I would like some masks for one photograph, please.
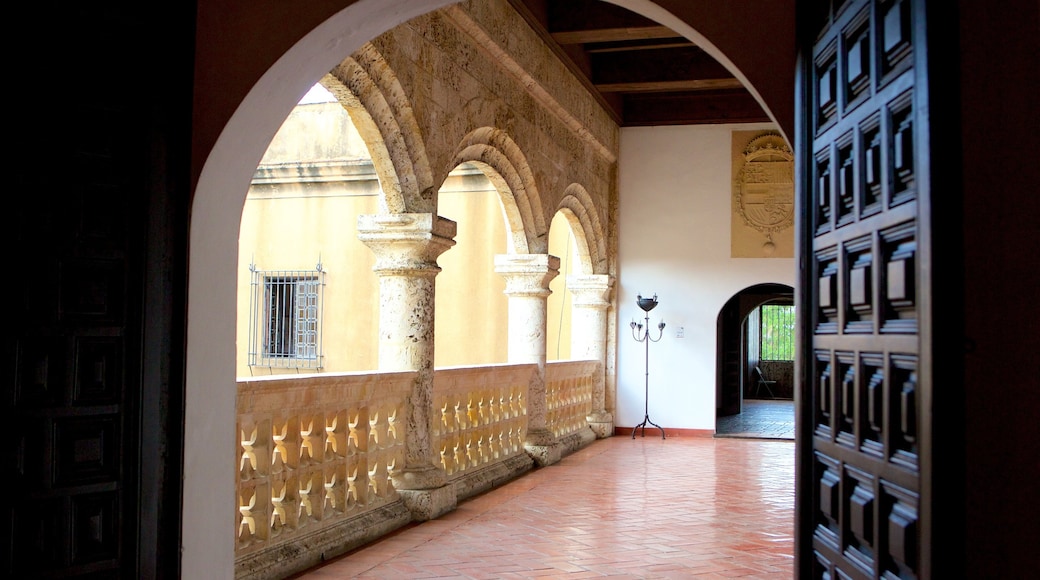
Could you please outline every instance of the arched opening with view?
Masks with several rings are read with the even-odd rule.
[[[213,445],[212,441],[234,441],[235,393],[227,387],[234,384],[234,325],[221,324],[234,312],[236,247],[245,192],[256,165],[281,122],[307,89],[369,40],[400,23],[449,2],[431,1],[411,2],[357,3],[346,7],[309,34],[292,45],[249,90],[241,90],[242,101],[231,111],[217,111],[213,134],[200,135],[200,169],[192,208],[189,301],[191,305],[187,330],[184,496],[192,499],[184,505],[183,529],[193,531],[183,547],[186,576],[200,573],[202,565],[211,571],[232,569],[232,539],[219,522],[232,520],[234,509],[218,491],[232,479],[228,449]],[[436,207],[436,187],[443,177],[431,175],[456,166],[443,156],[413,175],[401,174],[402,188],[386,201],[390,212],[420,211],[426,215]],[[665,20],[682,35],[706,41],[687,24],[688,20],[655,10],[655,4],[635,2],[625,3]],[[548,241],[546,223],[530,232],[531,254],[545,252]],[[404,142],[394,149],[413,161],[423,157],[417,143]],[[544,217],[545,209],[559,206],[558,200],[529,201],[533,217]],[[574,175],[565,181],[586,183],[600,200],[608,185]],[[603,263],[594,268],[595,275],[604,276],[610,271]],[[580,173],[585,164],[556,164]],[[414,163],[393,166],[396,172],[418,166]],[[200,60],[212,56],[205,46],[199,53]],[[415,131],[400,131],[403,138],[420,134]],[[579,130],[577,139],[588,139],[588,132]],[[574,122],[568,117],[560,122],[570,128]],[[721,50],[710,45],[709,53],[721,55]],[[203,102],[198,109],[205,112],[211,103]],[[529,130],[520,134],[533,136],[539,133]],[[211,68],[221,73],[220,61]],[[433,124],[433,117],[422,117],[423,121]],[[431,229],[444,225],[438,220]],[[529,211],[521,204],[520,213]]]
[[[506,206],[512,203],[512,191],[498,172],[486,163],[468,160],[456,166],[441,187],[438,196],[438,214],[457,223],[456,245],[437,259],[442,270],[437,279],[436,307],[437,323],[435,358],[436,368],[469,365],[503,364],[508,358],[508,300],[504,293],[505,281],[494,269],[494,256],[512,251],[507,233]]]
[[[244,204],[239,239],[237,350],[237,374],[238,378],[301,373],[363,371],[377,368],[378,281],[373,271],[374,254],[357,239],[357,215],[376,213],[381,205],[386,205],[368,144],[350,119],[350,108],[362,105],[339,101],[321,85],[316,83],[286,119],[257,168]]]
[[[746,400],[793,400],[794,312],[793,288],[787,285],[770,283],[751,286],[737,293],[727,301],[717,317],[717,392],[716,417],[725,417],[739,414],[743,411]]]

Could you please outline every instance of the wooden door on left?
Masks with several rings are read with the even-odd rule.
[[[4,234],[7,252],[6,303],[10,305],[1,333],[4,376],[0,406],[7,434],[1,455],[5,493],[0,532],[0,576],[7,578],[176,578],[179,561],[181,379],[183,307],[178,305],[184,281],[182,230],[186,232],[191,54],[191,33],[170,41],[192,21],[193,10],[163,8],[150,15],[124,12],[118,6],[63,8],[39,5],[15,7],[10,22],[18,22],[27,46],[12,60],[10,74],[23,98],[8,106],[5,128],[9,144]],[[155,89],[153,66],[161,68],[185,89]]]

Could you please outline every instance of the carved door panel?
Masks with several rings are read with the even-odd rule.
[[[41,87],[7,123],[11,143],[5,228],[7,310],[2,333],[3,380],[0,407],[6,430],[1,454],[4,492],[0,533],[0,578],[162,578],[163,567],[176,574],[177,504],[161,505],[160,493],[180,494],[177,479],[165,479],[162,462],[179,465],[176,448],[160,448],[167,417],[154,410],[169,378],[169,322],[158,322],[173,298],[160,296],[145,309],[145,288],[159,295],[165,282],[157,273],[168,258],[152,260],[146,271],[146,257],[172,229],[155,220],[169,215],[153,206],[174,178],[163,174],[162,145],[170,139],[156,119],[172,99],[146,91],[153,68],[141,66],[140,54],[153,52],[138,47],[163,45],[167,29],[120,18],[105,10],[50,10],[45,18],[32,7],[34,18],[15,19],[27,25],[45,21],[49,43],[37,43],[12,74],[20,85]],[[60,61],[60,84],[41,83]],[[150,348],[145,347],[144,327],[152,336]],[[159,543],[175,550],[157,554]],[[164,516],[170,529],[157,527]]]
[[[6,333],[5,358],[13,385],[4,388],[4,415],[10,421],[4,469],[9,497],[4,507],[3,574],[8,577],[75,576],[92,573],[117,575],[129,555],[126,541],[133,539],[134,485],[134,446],[136,427],[130,419],[136,363],[127,288],[135,272],[128,244],[128,209],[133,205],[114,180],[119,171],[109,151],[99,150],[99,142],[67,142],[61,158],[94,176],[91,184],[71,179],[63,184],[67,191],[50,190],[18,203],[15,253],[19,283],[12,301],[18,313]]]
[[[804,38],[803,85],[800,101],[800,190],[802,234],[802,328],[798,519],[798,570],[802,578],[931,578],[930,509],[929,415],[921,412],[931,397],[930,349],[922,342],[930,336],[929,319],[921,300],[929,298],[929,166],[924,1],[908,0],[826,0],[813,4],[811,39]]]

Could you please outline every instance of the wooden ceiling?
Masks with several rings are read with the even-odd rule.
[[[666,27],[618,6],[599,0],[509,0],[514,7],[545,40],[620,126],[686,125],[770,121],[761,107],[737,79],[715,60],[694,44]]]

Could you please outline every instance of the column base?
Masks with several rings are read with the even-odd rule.
[[[587,416],[587,421],[589,426],[595,434],[597,439],[601,439],[613,436],[614,432],[614,423],[612,414],[605,411],[598,411]]]
[[[534,460],[539,467],[542,467],[554,464],[560,461],[562,454],[561,446],[551,431],[547,429],[532,430],[528,432],[524,445],[525,450]]]
[[[406,490],[424,490],[440,488],[447,484],[447,478],[445,472],[441,468],[431,465],[420,467],[408,467],[393,475],[392,479],[394,487],[399,491]]]
[[[413,521],[429,521],[452,511],[457,508],[457,500],[454,485],[447,485],[434,489],[410,490],[397,490],[410,512]]]

